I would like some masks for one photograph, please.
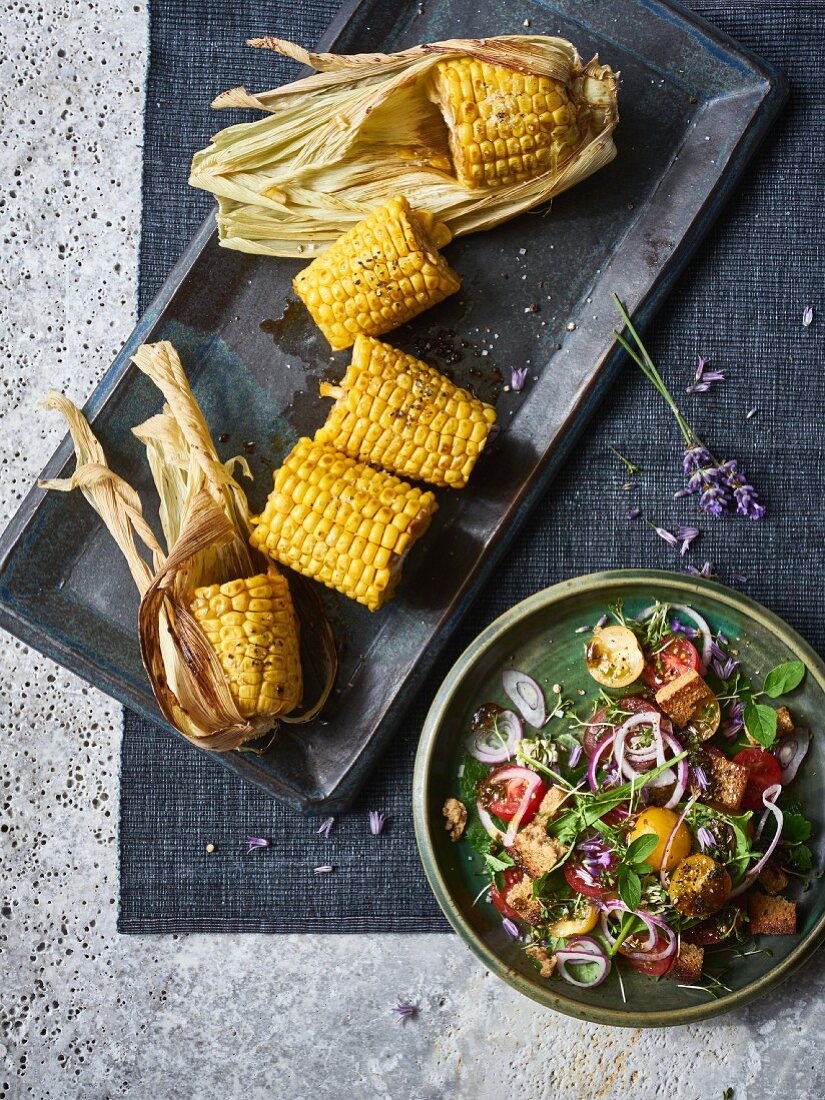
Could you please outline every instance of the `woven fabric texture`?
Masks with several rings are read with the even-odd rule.
[[[782,3],[706,0],[693,6],[734,38],[784,69],[791,79],[792,99],[731,202],[648,333],[648,346],[677,395],[688,385],[699,353],[728,375],[711,393],[682,399],[697,432],[720,454],[739,459],[768,504],[768,516],[755,524],[739,518],[701,519],[702,536],[684,561],[642,521],[625,518],[632,504],[666,528],[695,519],[695,505],[672,497],[681,482],[679,436],[671,419],[636,369],[628,365],[569,461],[457,631],[429,681],[436,685],[473,636],[514,602],[567,576],[616,567],[679,568],[687,562],[713,561],[720,577],[766,604],[825,652],[820,553],[824,542],[825,327],[822,163],[825,159],[825,139],[819,117],[818,49],[825,36],[825,7],[817,0]],[[120,931],[127,932],[249,931],[361,932],[447,930],[417,863],[410,809],[410,782],[415,743],[433,688],[425,688],[413,706],[396,739],[353,810],[336,821],[329,840],[317,835],[318,821],[299,818],[160,729],[126,714],[122,753]],[[147,101],[140,292],[143,309],[210,206],[211,198],[186,186],[189,157],[216,128],[210,96],[231,85],[261,86],[268,70],[259,54],[242,46],[246,37],[272,31],[302,42],[315,42],[338,6],[331,0],[219,3],[215,0],[153,0]],[[622,491],[625,476],[608,443],[631,456],[644,469],[636,491]],[[384,834],[371,837],[366,816],[372,808],[392,815]],[[245,838],[251,834],[273,838],[271,849],[245,855]],[[810,304],[816,312],[812,326],[802,327],[803,308]],[[334,865],[332,874],[313,875],[313,867]]]

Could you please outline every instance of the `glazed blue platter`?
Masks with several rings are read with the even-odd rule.
[[[424,41],[521,33],[559,35],[621,72],[616,160],[554,202],[551,213],[528,213],[493,231],[457,240],[447,248],[448,261],[463,275],[463,291],[392,334],[393,344],[419,355],[497,407],[502,430],[462,493],[439,492],[440,509],[431,529],[411,555],[396,599],[376,615],[334,593],[322,590],[339,641],[341,668],[331,704],[320,720],[281,735],[263,756],[234,752],[218,757],[227,767],[304,813],[331,813],[347,807],[459,618],[543,491],[609,387],[621,361],[612,336],[617,319],[610,293],[617,291],[642,325],[649,321],[736,185],[787,95],[783,76],[675,3],[639,0],[430,0],[425,3],[351,0],[327,31],[319,49],[336,52],[395,51]],[[247,255],[219,248],[211,217],[196,236],[84,409],[114,468],[138,488],[150,517],[157,502],[132,426],[159,410],[158,392],[128,362],[139,343],[166,339],[176,344],[224,457],[247,451],[255,476],[250,504],[259,509],[271,485],[271,472],[300,435],[313,433],[325,415],[317,383],[343,374],[347,356],[334,357],[290,288],[300,262]],[[161,722],[140,658],[136,632],[137,593],[108,534],[79,495],[47,494],[34,487],[0,540],[0,625],[138,712]],[[44,477],[65,476],[73,468],[72,447],[65,439],[44,470]],[[512,367],[527,365],[530,381],[522,394],[505,389]]]

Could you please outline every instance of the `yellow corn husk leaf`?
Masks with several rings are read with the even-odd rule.
[[[249,547],[249,511],[245,494],[231,474],[236,461],[249,473],[244,459],[222,464],[172,344],[143,345],[133,360],[159,387],[167,401],[164,411],[133,430],[143,443],[161,501],[159,513],[169,551],[164,552],[144,519],[136,492],[108,467],[103,450],[81,412],[66,397],[50,392],[45,404],[65,415],[75,444],[77,467],[71,478],[41,482],[44,488],[66,491],[79,487],[103,520],[126,558],[141,595],[138,630],[142,658],[163,716],[193,743],[213,751],[229,751],[264,734],[286,716],[279,713],[241,714],[218,655],[189,607],[195,589],[275,570]],[[332,632],[319,604],[310,606],[302,595],[304,638],[313,676],[313,698],[303,711],[291,714],[291,722],[309,720],[326,702],[338,667]],[[152,569],[138,549],[138,542],[151,553]],[[300,683],[290,705],[300,698]]]
[[[224,93],[212,104],[217,107],[250,107],[267,113],[263,120],[231,126],[217,134],[209,147],[195,154],[189,183],[213,193],[218,201],[217,221],[221,245],[243,251],[280,256],[312,256],[393,196],[403,193],[414,208],[427,210],[448,225],[454,236],[487,229],[548,200],[605,166],[617,153],[611,136],[618,122],[616,75],[596,58],[584,65],[573,45],[562,39],[539,36],[505,36],[431,43],[393,54],[336,55],[311,53],[278,37],[252,40],[251,45],[268,48],[316,68],[316,74],[257,96],[240,87]],[[467,187],[457,181],[451,159],[447,125],[431,90],[433,68],[446,59],[465,56],[522,73],[549,77],[563,85],[576,108],[582,141],[565,162],[521,182],[495,187]]]

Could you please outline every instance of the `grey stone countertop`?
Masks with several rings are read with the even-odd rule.
[[[710,1023],[661,1031],[598,1029],[537,1008],[487,975],[454,936],[176,936],[129,938],[116,935],[119,707],[98,692],[4,634],[0,639],[0,743],[3,801],[0,823],[0,1098],[258,1098],[491,1098],[719,1098],[731,1086],[736,1098],[825,1096],[819,1036],[825,1028],[821,955],[770,1000]],[[36,406],[51,385],[83,403],[135,322],[143,85],[147,32],[146,4],[18,0],[0,6],[2,221],[0,328],[3,334],[0,470],[0,522],[12,513],[62,435],[62,423]],[[398,994],[418,1005],[418,1016],[401,1027],[389,1009]]]

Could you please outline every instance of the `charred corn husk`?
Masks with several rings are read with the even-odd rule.
[[[321,383],[320,395],[337,399],[323,427],[316,432],[315,439],[348,455],[408,478],[455,488],[464,487],[496,421],[495,410],[418,359],[371,338],[358,335],[354,344],[351,364],[340,384]]]
[[[462,281],[438,252],[438,248],[450,240],[450,231],[425,211],[413,211],[405,197],[396,196],[344,234],[326,251],[296,276],[292,285],[335,351],[351,346],[357,334],[380,335],[407,321],[459,289]]]
[[[391,597],[399,581],[404,556],[425,531],[437,506],[433,494],[356,461],[323,444],[302,437],[274,475],[274,487],[251,535],[252,544],[271,558],[376,610]]]
[[[616,75],[596,58],[584,64],[570,41],[543,36],[529,35],[445,41],[422,45],[394,54],[333,55],[313,53],[273,36],[251,42],[316,68],[316,74],[256,96],[239,87],[220,95],[214,107],[248,107],[264,112],[264,118],[224,129],[193,160],[190,183],[213,193],[218,201],[217,221],[221,245],[250,252],[286,256],[313,256],[394,195],[404,193],[415,210],[428,210],[456,235],[490,228],[554,197],[607,164],[616,154],[612,136],[618,121]]]
[[[236,462],[248,473],[243,459],[222,464],[172,344],[141,346],[133,361],[161,390],[167,402],[164,411],[133,430],[144,444],[161,503],[159,513],[167,547],[164,552],[143,517],[138,494],[109,468],[104,453],[81,412],[63,396],[51,393],[45,403],[65,415],[75,442],[77,465],[71,478],[43,483],[45,488],[67,490],[80,487],[123,551],[141,595],[137,626],[142,658],[163,716],[196,745],[216,751],[230,750],[268,731],[276,718],[283,718],[301,702],[302,684],[298,621],[286,579],[249,549],[250,521],[245,493],[231,474]],[[321,691],[321,704],[331,688],[335,667],[334,648],[326,621],[313,619],[319,646],[327,655],[328,679]],[[151,569],[137,548],[140,541],[152,552]]]
[[[508,186],[558,168],[577,151],[583,138],[580,118],[584,109],[572,99],[565,83],[545,75],[520,72],[464,55],[439,62],[433,71],[432,96],[440,106],[449,130],[449,144],[456,177],[464,186],[476,188]]]
[[[243,717],[289,713],[300,703],[302,678],[295,615],[287,581],[283,575],[271,567],[269,572],[195,589],[189,597],[189,608],[218,656],[228,681],[233,699]]]

